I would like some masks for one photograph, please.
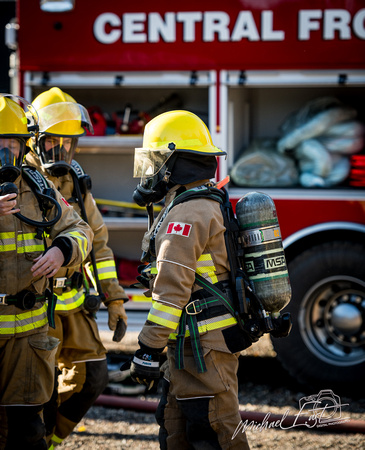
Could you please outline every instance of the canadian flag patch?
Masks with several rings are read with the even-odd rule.
[[[173,234],[180,235],[186,237],[188,237],[190,233],[192,226],[192,225],[184,223],[176,222],[170,222],[167,229],[166,234]]]
[[[69,207],[70,207],[70,205],[65,198],[62,197],[62,201]]]

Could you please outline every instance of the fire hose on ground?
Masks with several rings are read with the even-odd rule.
[[[255,411],[240,411],[241,418],[243,422],[247,422],[248,430],[251,423],[254,428],[264,428],[266,423],[268,428],[274,428],[296,430],[300,431],[309,430],[334,432],[357,433],[365,433],[365,421],[351,419],[347,420],[339,418],[337,422],[333,421],[328,422],[328,426],[315,427],[315,418],[309,416],[293,415],[289,415],[285,414],[281,415]],[[101,395],[96,400],[94,406],[101,406],[111,408],[122,408],[126,410],[131,410],[139,412],[143,412],[154,413],[157,408],[158,402],[121,396]]]

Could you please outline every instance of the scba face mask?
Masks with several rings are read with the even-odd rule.
[[[153,150],[142,148],[136,148],[134,156],[134,170],[133,174],[134,178],[141,178],[133,194],[133,199],[137,204],[139,206],[145,206],[154,203],[158,203],[164,198],[168,191],[168,185],[170,178],[172,167],[175,157],[172,157],[174,151],[169,149],[163,150]]]
[[[133,194],[133,199],[137,204],[137,205],[142,207],[154,203],[158,203],[164,198],[168,191],[169,174],[167,173],[163,174],[160,172],[151,178],[148,178],[138,184]]]
[[[39,137],[37,149],[43,168],[52,176],[59,177],[66,175],[71,170],[71,163],[75,153],[78,143],[78,138],[72,137],[63,137],[44,134]]]
[[[10,182],[12,183],[20,176],[22,164],[25,153],[26,143],[24,138],[18,137],[12,137],[0,136],[0,183]]]
[[[167,149],[165,150],[152,150],[141,148],[137,148],[135,151],[134,166],[134,178],[140,177],[140,182],[137,186],[133,194],[133,200],[140,206],[145,206],[150,204],[159,202],[164,198],[168,191],[171,172],[176,158],[174,154],[174,150]]]

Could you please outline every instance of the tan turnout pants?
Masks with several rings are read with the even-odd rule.
[[[161,399],[156,415],[160,428],[159,436],[161,449],[218,449],[236,449],[245,450],[249,448],[245,433],[239,433],[233,438],[235,431],[241,420],[239,411],[237,371],[238,367],[238,355],[203,348],[207,372],[203,373],[197,373],[196,364],[191,349],[185,346],[184,361],[184,369],[180,370],[175,368],[175,347],[168,347],[168,358],[164,382],[164,393]]]

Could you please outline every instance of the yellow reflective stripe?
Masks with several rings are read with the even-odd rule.
[[[87,256],[88,242],[85,236],[81,234],[78,232],[70,232],[69,235],[76,239],[78,245],[80,249],[82,256],[83,261],[86,257]]]
[[[17,243],[15,243],[15,232],[10,232],[8,233],[0,233],[0,251],[4,252],[9,251],[13,251],[17,250],[17,253],[21,254],[27,252],[34,252],[38,251],[40,252],[44,251],[44,243],[36,238],[35,240],[36,233],[19,233],[17,237]]]
[[[177,324],[179,323],[182,312],[182,310],[162,303],[157,301],[152,301],[152,305],[150,310],[150,314],[154,315],[155,314],[159,315],[167,320],[171,322],[173,322]]]
[[[19,247],[18,246],[17,253],[34,252],[40,252],[44,251],[44,247],[42,244],[38,244],[40,245],[26,246]]]
[[[117,274],[114,260],[108,260],[106,261],[101,261],[96,263],[96,265],[98,273],[99,280],[103,280],[113,278],[117,278]]]
[[[8,239],[15,238],[15,232],[0,232],[0,239],[3,240]]]
[[[138,302],[151,302],[151,297],[147,297],[143,295],[131,295],[131,301]]]
[[[181,317],[182,311],[181,309],[170,306],[167,305],[162,303],[155,300],[152,303],[151,311],[153,310],[160,311],[179,318]]]
[[[7,244],[7,245],[0,244],[0,251],[2,252],[11,251],[15,251],[16,249],[15,243],[11,244]]]
[[[11,335],[23,333],[27,332],[34,329],[42,327],[48,323],[47,316],[47,308],[45,304],[41,307],[35,310],[27,311],[23,313],[17,314],[0,315],[0,334],[7,335]]]
[[[13,251],[16,249],[15,242],[15,232],[1,232],[0,235],[0,251],[2,252],[9,251]]]
[[[198,326],[199,332],[211,331],[217,329],[223,328],[231,325],[235,325],[237,322],[236,318],[229,314],[224,314],[226,315],[221,316],[211,319],[208,320],[204,323],[200,325],[198,321]]]
[[[199,332],[200,334],[205,332],[223,328],[234,325],[238,322],[234,317],[229,314],[224,315],[202,321],[197,323]],[[168,338],[176,341],[177,333],[171,333]],[[187,326],[186,328],[185,336],[188,337],[191,335]]]
[[[19,233],[17,237],[18,245],[17,253],[31,252],[40,251],[40,252],[44,251],[44,244],[42,240],[35,239],[36,233]]]
[[[85,295],[83,290],[77,291],[77,289],[72,289],[71,291],[63,293],[62,295],[57,295],[56,311],[69,311],[77,308],[81,306],[84,301]]]
[[[207,278],[214,284],[218,282],[218,279],[215,273],[216,269],[213,262],[212,257],[210,254],[202,254],[198,260],[197,262],[197,266],[196,271],[197,273],[205,278]]]
[[[148,320],[152,322],[170,329],[175,330],[176,330],[177,326],[177,323],[175,322],[164,319],[158,316],[153,315],[150,313],[149,312],[147,319]]]
[[[147,320],[152,322],[175,330],[179,323],[182,312],[182,310],[166,305],[156,301],[152,301],[152,306],[149,312]]]
[[[59,437],[58,436],[54,434],[51,439],[51,440],[57,444],[58,444],[62,443],[64,439]]]

